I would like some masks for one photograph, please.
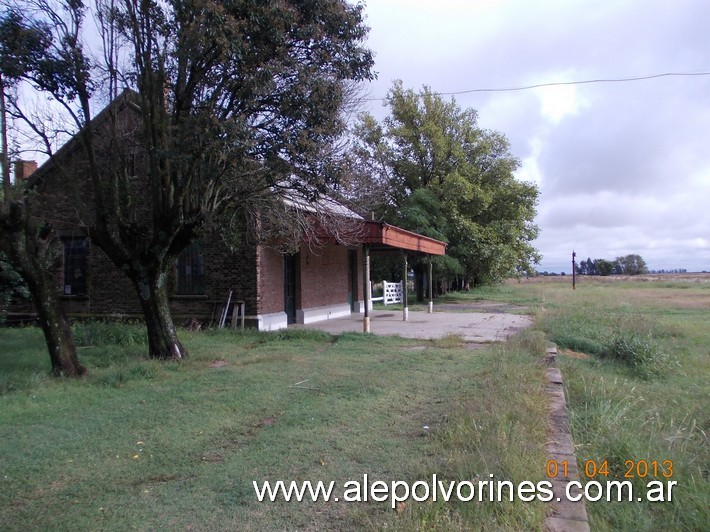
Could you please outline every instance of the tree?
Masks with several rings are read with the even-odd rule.
[[[19,2],[14,12],[21,26],[42,27],[48,42],[42,57],[22,57],[28,68],[22,79],[57,102],[71,119],[85,163],[94,201],[80,202],[80,220],[96,245],[131,279],[140,300],[147,327],[151,358],[183,358],[187,353],[178,338],[168,308],[166,280],[178,254],[209,224],[220,225],[216,220],[248,217],[256,205],[273,204],[271,197],[295,190],[312,200],[337,178],[335,140],[344,128],[339,114],[344,100],[344,83],[372,78],[372,54],[362,46],[367,30],[362,21],[362,5],[352,6],[342,0],[286,0],[274,3],[255,0],[99,0],[94,7],[103,38],[96,54],[87,52],[91,26],[85,23],[86,7],[81,0],[30,0]],[[120,87],[132,89],[122,95],[138,113],[131,134],[141,149],[145,178],[140,187],[130,182],[133,144],[126,139],[126,125],[118,119],[119,104],[108,108],[110,126],[99,133],[92,127],[97,96],[115,98]],[[12,101],[14,114],[26,121],[52,154],[52,137],[43,124],[25,112],[17,100]],[[64,179],[74,179],[70,171],[63,171]],[[61,172],[60,158],[53,159]]]
[[[620,264],[618,260],[613,260],[615,261],[611,261],[613,267],[612,272],[613,275],[619,275],[623,274],[623,268],[621,264]]]
[[[533,223],[538,192],[535,185],[519,181],[513,176],[520,163],[510,154],[508,140],[500,132],[484,130],[478,126],[476,112],[471,109],[461,109],[454,100],[446,101],[426,87],[418,93],[404,89],[401,82],[396,82],[385,100],[391,114],[381,124],[369,115],[362,116],[355,129],[356,143],[353,168],[360,171],[366,169],[370,175],[355,181],[367,183],[369,178],[380,185],[373,188],[386,191],[375,211],[380,218],[432,237],[449,241],[448,254],[468,282],[478,285],[498,281],[512,274],[533,273],[532,265],[539,262],[539,255],[531,244],[539,230]]]
[[[596,271],[596,275],[604,276],[608,276],[612,274],[614,270],[614,263],[611,261],[603,259],[594,259],[594,270]]]
[[[33,300],[49,351],[52,373],[56,376],[78,377],[85,374],[86,370],[79,362],[69,322],[64,314],[48,267],[52,257],[52,227],[38,221],[32,208],[32,203],[21,183],[11,184],[8,139],[8,115],[6,105],[8,91],[29,68],[23,58],[40,58],[46,43],[44,31],[35,27],[22,27],[16,14],[10,13],[0,18],[0,109],[2,153],[0,168],[3,186],[0,207],[0,257],[4,259],[2,269],[3,277],[11,282],[11,291],[20,288],[15,273],[21,276]],[[13,294],[4,293],[8,300]]]
[[[595,263],[589,256],[586,261],[586,274],[589,275],[598,275],[598,274]]]
[[[7,318],[7,308],[11,302],[18,300],[23,301],[30,301],[30,295],[27,286],[22,277],[15,269],[4,254],[0,253],[0,325]]]
[[[625,256],[615,258],[620,267],[620,273],[627,275],[638,275],[648,273],[648,269],[645,261],[639,254],[630,254]]]

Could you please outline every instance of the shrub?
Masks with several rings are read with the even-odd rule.
[[[526,329],[518,335],[514,337],[510,340],[510,344],[528,353],[538,356],[545,356],[548,343],[543,332],[534,330]]]
[[[678,363],[664,350],[659,339],[676,337],[677,331],[648,316],[612,311],[585,310],[581,307],[570,310],[558,310],[542,314],[539,325],[553,342],[559,347],[585,353],[603,359],[616,361],[628,369],[633,377],[649,379],[663,376]]]
[[[147,335],[145,327],[141,324],[120,322],[100,321],[85,321],[83,322],[75,323],[72,328],[75,342],[77,346],[101,346],[114,345],[124,347],[142,346],[147,345]]]
[[[433,346],[439,348],[443,349],[458,348],[465,346],[465,340],[461,335],[457,334],[450,333],[443,336],[439,338],[432,340]]]
[[[664,376],[673,364],[671,357],[663,350],[653,336],[649,333],[645,334],[627,330],[618,330],[612,338],[601,357],[617,360],[630,368],[635,376],[645,379]]]
[[[552,338],[558,347],[567,349],[592,355],[601,355],[605,350],[605,345],[601,342],[587,338],[586,337],[573,334],[560,333]]]

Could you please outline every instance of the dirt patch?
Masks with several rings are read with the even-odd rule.
[[[592,358],[591,355],[584,353],[566,349],[559,349],[558,354],[569,358],[578,359],[588,359]]]
[[[528,307],[521,306],[489,301],[477,301],[479,302],[468,303],[446,304],[435,304],[434,309],[438,311],[463,312],[475,312],[498,313],[525,313],[529,312]]]
[[[218,360],[216,360],[212,362],[208,365],[208,367],[213,368],[221,368],[226,366],[230,363],[226,360],[222,359]]]
[[[273,426],[278,418],[279,417],[283,414],[283,412],[279,412],[275,414],[275,415],[267,417],[258,422],[256,426],[259,427],[268,427]]]
[[[467,342],[464,344],[466,348],[471,349],[481,349],[486,347],[490,345],[490,342]]]

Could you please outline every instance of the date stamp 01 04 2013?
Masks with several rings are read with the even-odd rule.
[[[608,460],[585,460],[580,476],[586,477],[586,481],[582,482],[570,479],[565,486],[567,498],[574,502],[583,498],[591,503],[604,499],[608,501],[671,502],[673,487],[677,485],[677,481],[671,480],[674,473],[672,460],[625,460],[622,466],[610,466]],[[576,464],[571,468],[567,460],[548,460],[546,467],[547,478],[560,478],[569,479],[570,470],[576,470]],[[634,480],[645,482],[645,491],[640,495],[634,492]],[[583,493],[572,494],[570,485]]]
[[[648,461],[643,459],[641,460],[625,460],[623,466],[623,475],[619,475],[626,479],[643,478],[672,478],[673,474],[673,464],[672,460],[656,460]],[[609,477],[612,473],[610,469],[607,459],[601,461],[593,460],[585,460],[581,473],[587,478],[592,479],[598,477]],[[567,460],[548,460],[546,467],[546,474],[548,478],[569,477],[569,464]]]

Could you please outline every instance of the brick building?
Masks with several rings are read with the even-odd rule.
[[[365,271],[366,257],[371,250],[404,250],[410,253],[444,254],[444,243],[382,223],[367,221],[340,205],[330,202],[345,216],[361,227],[358,240],[344,246],[333,239],[316,247],[303,243],[296,254],[282,254],[269,247],[253,243],[245,234],[236,245],[226,246],[218,235],[207,235],[187,247],[178,258],[169,281],[170,309],[176,324],[188,318],[194,318],[204,323],[216,323],[227,300],[243,302],[247,324],[264,331],[283,328],[292,323],[308,323],[366,311],[365,279],[370,276]],[[92,210],[86,209],[80,214],[77,205],[92,203],[91,183],[82,179],[82,161],[78,141],[72,138],[54,157],[62,159],[62,171],[50,160],[28,176],[35,169],[29,164],[21,164],[22,175],[36,191],[42,216],[51,222],[60,241],[56,272],[57,286],[68,314],[74,316],[141,317],[141,307],[132,283],[91,240],[85,229]],[[96,117],[92,125],[100,132],[105,112]],[[136,146],[132,165],[140,167],[140,147]],[[146,206],[134,206],[138,218],[147,215]],[[136,124],[129,111],[122,124]],[[73,173],[73,179],[67,181],[63,172]],[[131,185],[141,189],[139,176]],[[127,137],[125,143],[135,142],[135,137]]]

